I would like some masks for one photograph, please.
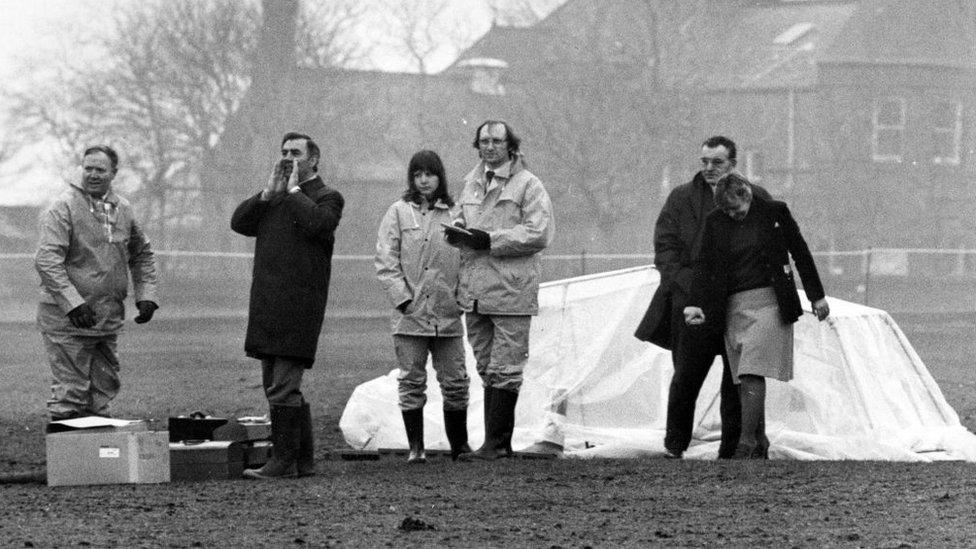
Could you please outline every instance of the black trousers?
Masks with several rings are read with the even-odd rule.
[[[672,334],[677,334],[677,339],[674,343],[672,353],[674,373],[669,389],[665,439],[664,444],[666,449],[673,454],[683,453],[689,446],[693,433],[696,401],[709,370],[716,356],[721,356],[723,368],[720,397],[721,441],[718,458],[731,458],[735,451],[741,430],[741,405],[737,386],[732,379],[721,330],[708,330],[701,327],[690,327],[685,325],[683,316],[684,300],[675,300],[672,312]]]

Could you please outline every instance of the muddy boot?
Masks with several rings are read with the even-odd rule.
[[[310,407],[307,402],[303,402],[301,407],[300,426],[300,434],[297,461],[297,475],[300,477],[312,476],[316,474],[314,452],[314,438],[311,418]]]
[[[421,464],[426,462],[424,442],[423,407],[416,409],[403,411],[402,414],[407,436],[409,448],[409,454],[407,462]]]
[[[265,465],[258,469],[246,469],[243,473],[244,478],[259,479],[293,478],[298,475],[296,465],[301,433],[301,419],[302,407],[271,406],[272,457]]]
[[[450,410],[444,409],[444,421],[446,434],[450,445],[452,460],[457,460],[459,455],[465,453],[469,453],[472,451],[468,443],[467,424],[466,426],[467,414],[467,410],[463,408],[459,410]]]

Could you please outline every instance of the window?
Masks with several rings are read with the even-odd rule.
[[[756,183],[762,181],[764,170],[765,172],[764,159],[762,153],[758,151],[746,150],[744,156],[744,176],[751,182]]]
[[[505,88],[501,81],[502,77],[502,71],[508,67],[508,63],[503,60],[492,58],[472,58],[460,61],[456,66],[470,73],[470,89],[475,93],[485,95],[505,95]]]
[[[957,166],[960,162],[960,147],[962,135],[962,106],[960,102],[946,101],[939,101],[932,106],[932,116],[931,120],[932,128],[932,162],[936,164]]]
[[[874,104],[872,142],[872,157],[875,162],[902,162],[903,153],[906,113],[905,101],[902,97],[877,99]]]
[[[505,95],[505,88],[501,81],[501,75],[499,70],[491,68],[480,68],[473,71],[470,88],[473,92],[485,95]]]

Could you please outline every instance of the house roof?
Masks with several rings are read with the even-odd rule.
[[[816,85],[819,64],[826,63],[911,64],[976,68],[976,24],[957,1],[921,2],[913,0],[860,0],[824,2],[766,2],[742,8],[727,10],[717,17],[703,17],[687,35],[696,37],[698,43],[692,45],[693,57],[662,64],[662,70],[676,81],[692,81],[709,89],[749,89],[802,88]],[[630,9],[609,0],[570,0],[534,26],[523,28],[494,27],[465,53],[449,70],[460,71],[466,59],[484,57],[502,60],[511,66],[505,72],[513,79],[561,69],[570,75],[580,70],[578,55],[588,11]],[[697,73],[683,79],[681,71]]]
[[[863,0],[838,36],[826,51],[822,62],[839,64],[847,63],[928,65],[969,69],[976,68],[976,24],[971,16],[965,16],[968,11],[962,2],[944,0],[936,2],[908,0]]]
[[[705,46],[705,51],[725,53],[709,57],[714,62],[702,67],[705,87],[719,89],[806,87],[814,85],[817,78],[817,64],[824,51],[839,35],[856,8],[852,3],[784,4],[773,6],[759,6],[740,10],[732,22],[719,22],[730,30],[714,36],[714,43]]]

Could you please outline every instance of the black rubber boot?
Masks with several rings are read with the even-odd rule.
[[[420,464],[426,462],[424,442],[423,408],[419,408],[411,410],[402,411],[402,414],[407,436],[409,448],[409,454],[407,462]]]
[[[489,418],[491,413],[491,404],[494,393],[494,389],[492,387],[485,385],[484,388],[484,394],[483,403],[484,407],[483,411],[484,431],[486,434],[488,431]]]
[[[265,465],[258,469],[246,469],[243,473],[244,478],[259,479],[293,478],[297,476],[297,462],[301,433],[301,425],[302,407],[278,406],[271,406],[272,457]]]
[[[473,451],[468,444],[467,424],[467,410],[463,408],[459,410],[451,410],[443,409],[446,434],[451,448],[451,456],[453,460],[457,460],[459,455]]]
[[[517,402],[519,393],[515,391],[496,389],[493,398],[499,402],[498,407],[498,412],[500,415],[501,430],[500,435],[501,443],[498,448],[500,454],[499,457],[511,457],[513,453],[511,442],[514,430],[515,416],[515,409]]]
[[[297,460],[297,475],[300,477],[312,476],[316,474],[316,470],[314,454],[314,439],[310,409],[308,402],[303,402],[301,409],[299,446]]]
[[[510,446],[512,430],[514,423],[514,407],[519,393],[492,388],[491,407],[487,416],[485,436],[484,442],[480,448],[473,452],[460,454],[459,459],[463,461],[480,460],[493,460],[512,456]]]

